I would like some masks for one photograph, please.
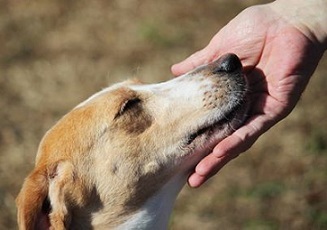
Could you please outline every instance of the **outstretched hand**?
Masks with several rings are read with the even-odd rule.
[[[301,94],[304,90],[324,51],[316,41],[306,34],[311,31],[303,31],[301,26],[293,24],[279,14],[271,4],[247,8],[217,33],[206,47],[192,55],[182,62],[171,67],[174,75],[178,76],[200,65],[211,62],[226,53],[234,53],[238,55],[242,62],[249,85],[249,99],[251,106],[246,123],[232,134],[217,144],[212,153],[207,156],[197,165],[193,174],[189,177],[188,182],[191,187],[198,187],[213,175],[217,173],[226,163],[251,147],[256,140],[266,131],[290,113],[298,101]]]

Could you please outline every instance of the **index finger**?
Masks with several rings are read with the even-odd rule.
[[[208,59],[208,53],[206,48],[202,49],[203,50],[198,51],[179,63],[175,64],[171,67],[171,72],[176,76],[182,75],[183,74],[194,69],[199,66],[204,64],[208,63],[207,57]]]

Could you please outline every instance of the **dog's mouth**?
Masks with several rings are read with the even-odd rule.
[[[213,142],[216,144],[224,138],[231,134],[234,131],[242,125],[245,120],[247,116],[248,105],[246,101],[244,100],[232,109],[221,118],[211,123],[205,124],[199,128],[194,132],[187,136],[186,140],[185,145],[193,149],[199,146],[203,148],[210,148]]]
[[[239,58],[234,54],[227,54],[222,56],[214,62],[206,66],[202,67],[202,69],[209,71],[212,77],[216,78],[225,77],[230,83],[226,83],[226,89],[230,90],[230,99],[225,99],[225,103],[230,104],[231,109],[224,111],[222,115],[217,115],[217,117],[213,119],[208,118],[204,123],[193,132],[186,137],[185,145],[189,153],[199,152],[207,152],[209,153],[216,144],[229,135],[242,125],[245,120],[249,105],[247,95],[246,97],[247,83],[242,72],[242,65]]]

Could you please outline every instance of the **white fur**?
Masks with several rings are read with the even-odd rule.
[[[184,186],[187,175],[184,174],[176,176],[163,186],[161,190],[147,201],[142,207],[125,222],[119,226],[118,226],[116,230],[164,230],[168,229],[169,218],[172,211],[173,207],[176,197],[183,186]]]

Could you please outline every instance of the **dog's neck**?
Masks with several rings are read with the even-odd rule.
[[[184,185],[187,178],[187,173],[182,175],[178,175],[173,178],[169,181],[154,195],[137,211],[127,219],[127,221],[120,225],[117,229],[152,229],[163,230],[167,229],[169,221],[173,206],[178,194]]]
[[[170,218],[175,201],[179,193],[185,184],[189,175],[190,171],[189,169],[193,167],[198,160],[204,155],[199,154],[194,157],[185,161],[183,165],[177,169],[171,179],[168,180],[160,189],[147,199],[147,201],[139,208],[130,215],[123,217],[123,222],[119,225],[112,228],[115,229],[122,230],[129,229],[139,229],[150,230],[154,229],[159,230],[164,230],[168,229],[169,219]],[[93,222],[95,229],[107,229],[106,223],[109,223],[113,216],[109,214],[112,213],[112,210],[107,210],[101,215],[100,219],[96,220],[96,215],[93,216],[95,221]],[[105,219],[107,215],[109,219]],[[143,186],[147,186],[146,184]]]

